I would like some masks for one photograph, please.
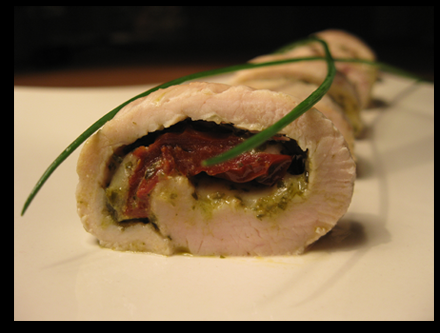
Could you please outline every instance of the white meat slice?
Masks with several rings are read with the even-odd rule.
[[[334,58],[347,58],[360,59],[372,61],[376,60],[376,56],[372,49],[362,40],[358,37],[345,31],[336,29],[328,29],[315,34],[327,42]],[[359,97],[361,110],[369,106],[371,99],[372,86],[377,81],[377,68],[368,64],[353,63],[347,62],[337,62],[336,66],[338,70],[346,75],[349,81],[353,83]],[[318,54],[324,55],[322,48],[315,44],[315,49]]]
[[[329,119],[315,109],[310,110],[283,129],[281,133],[297,141],[301,149],[308,152],[307,163],[307,184],[300,194],[292,196],[275,213],[257,217],[254,210],[243,208],[241,201],[250,203],[255,193],[250,193],[248,197],[219,201],[209,214],[200,208],[194,209],[194,186],[184,177],[166,177],[157,185],[152,194],[152,214],[150,223],[133,223],[126,226],[116,223],[108,207],[106,189],[111,182],[112,171],[109,167],[115,152],[149,133],[163,129],[186,119],[210,121],[233,124],[238,128],[259,132],[271,125],[292,110],[301,101],[287,94],[265,90],[256,90],[243,86],[232,86],[221,84],[194,82],[157,91],[126,106],[110,121],[84,144],[78,162],[77,170],[79,178],[76,196],[79,216],[86,230],[97,237],[102,246],[120,250],[146,251],[168,255],[187,250],[196,255],[281,255],[301,253],[310,244],[328,232],[347,211],[352,197],[355,175],[355,165],[344,138]],[[199,193],[201,199],[209,197],[209,186]]]
[[[361,119],[360,110],[368,107],[371,99],[372,87],[377,78],[377,68],[371,65],[347,62],[336,62],[337,73],[328,95],[342,107],[352,125],[356,136],[360,136],[363,128],[363,123]],[[279,80],[311,83],[317,85],[321,84],[327,72],[326,62],[320,61],[301,61],[303,62],[251,69],[238,72],[231,80],[231,84],[249,85],[260,89],[264,88],[273,89],[270,85]],[[333,58],[348,58],[370,60],[375,60],[375,55],[368,45],[357,37],[344,31],[331,29],[314,34],[327,42]],[[291,49],[282,53],[264,55],[254,58],[250,62],[255,63],[305,57],[324,56],[323,46],[317,42],[312,42]],[[253,85],[254,81],[264,81],[270,86],[265,87]],[[278,87],[276,90],[296,95],[292,90],[288,91],[283,90]],[[334,119],[323,110],[320,110],[332,120]]]

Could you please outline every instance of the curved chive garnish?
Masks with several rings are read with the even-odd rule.
[[[191,74],[165,83],[157,86],[130,99],[109,112],[93,124],[65,149],[52,163],[46,170],[35,185],[28,197],[22,209],[21,215],[23,215],[34,198],[44,184],[50,176],[56,169],[68,156],[94,133],[108,121],[112,119],[124,106],[139,98],[144,97],[159,89],[163,89],[173,85],[177,85],[191,80],[228,73],[240,70],[261,67],[277,65],[302,61],[311,61],[326,60],[326,57],[317,56],[313,57],[294,58],[277,61],[258,63],[248,63]],[[358,59],[333,59],[334,61],[355,62],[360,62],[376,66],[382,70],[406,77],[413,78],[423,81],[424,79],[402,70],[384,63],[377,62]],[[307,39],[290,45],[290,49],[293,45],[297,46],[310,40]],[[311,108],[314,104],[311,100]],[[312,40],[316,40],[316,38],[309,38]]]
[[[107,122],[113,118],[124,106],[139,98],[147,96],[157,90],[162,89],[185,82],[196,79],[233,72],[240,70],[260,67],[277,65],[282,64],[310,60],[322,60],[322,57],[306,57],[302,58],[288,59],[255,64],[253,63],[249,63],[243,64],[200,72],[181,77],[156,86],[136,96],[123,103],[109,112],[93,124],[87,129],[75,140],[53,161],[40,178],[32,190],[24,204],[21,215],[23,215],[38,192],[50,176],[56,169],[66,158],[95,132]]]
[[[224,153],[202,162],[202,165],[211,165],[221,163],[237,156],[247,151],[257,147],[275,135],[281,130],[310,109],[326,94],[330,87],[336,74],[336,70],[333,59],[326,43],[318,38],[315,39],[323,44],[325,52],[325,59],[327,62],[328,70],[327,75],[321,85],[284,117],[271,126],[248,139],[242,143],[229,150]]]

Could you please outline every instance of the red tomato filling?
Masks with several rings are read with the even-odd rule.
[[[149,195],[163,175],[180,174],[191,177],[203,172],[211,176],[225,179],[238,183],[243,183],[253,181],[270,186],[274,184],[285,175],[291,163],[293,157],[289,155],[260,152],[248,152],[226,162],[212,166],[202,166],[201,161],[213,157],[232,148],[244,140],[244,139],[231,133],[219,133],[198,131],[192,128],[188,128],[181,133],[168,132],[159,136],[156,141],[147,147],[141,146],[135,149],[132,153],[139,158],[139,162],[133,174],[129,180],[129,194],[125,213],[133,218],[143,218],[148,217]]]

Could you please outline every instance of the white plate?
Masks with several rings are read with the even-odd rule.
[[[165,257],[143,253],[125,253],[99,248],[93,237],[85,232],[76,213],[75,192],[77,151],[57,169],[32,203],[24,217],[20,217],[21,208],[32,187],[49,164],[77,135],[110,109],[147,88],[143,87],[68,89],[15,87],[14,182],[14,302],[15,320],[434,320],[434,87],[431,83],[414,85],[412,81],[387,75],[375,87],[375,98],[381,102],[376,108],[363,111],[363,117],[368,126],[368,137],[357,142],[356,149],[359,162],[359,174],[352,203],[347,214],[333,231],[303,256],[258,258],[204,258],[185,256]]]

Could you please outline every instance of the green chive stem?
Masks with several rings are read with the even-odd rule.
[[[21,215],[23,215],[36,195],[50,176],[56,169],[66,158],[95,132],[107,122],[113,118],[124,106],[139,98],[147,96],[157,90],[180,84],[191,80],[248,69],[277,65],[302,61],[313,61],[326,60],[327,57],[316,56],[312,57],[294,58],[276,61],[261,63],[249,63],[195,73],[161,84],[130,99],[112,110],[98,120],[87,129],[75,140],[53,161],[40,178],[32,190],[24,204]],[[254,148],[263,142],[269,139],[289,123],[294,120],[313,106],[320,98],[316,99],[320,94],[309,95],[309,99],[304,101],[297,106],[298,110],[292,110],[290,114],[273,125],[271,130],[267,129],[254,136],[246,142],[248,149]],[[423,78],[390,65],[384,63],[359,59],[332,59],[337,62],[356,62],[368,64],[375,66],[384,71],[393,73],[397,75],[415,79],[421,81],[425,81]],[[237,155],[238,146],[225,153],[224,159],[229,159]],[[307,39],[286,46],[286,49],[306,43],[310,41]],[[220,163],[220,156],[203,162],[211,164]],[[281,53],[284,49],[279,49],[276,53]],[[318,39],[312,38],[309,40],[316,40]],[[327,81],[328,76],[322,85]]]
[[[222,163],[243,153],[257,147],[275,135],[285,127],[309,110],[327,93],[332,83],[336,73],[335,65],[333,59],[326,43],[319,39],[315,39],[323,44],[325,51],[325,59],[327,62],[328,69],[327,76],[319,87],[308,96],[305,100],[300,103],[291,111],[285,116],[271,126],[248,139],[242,143],[229,150],[224,153],[204,161],[202,161],[202,165],[208,166],[210,165]]]
[[[255,64],[249,63],[243,64],[200,72],[192,74],[176,79],[167,82],[154,87],[128,100],[112,110],[98,120],[87,129],[75,140],[53,161],[40,178],[32,190],[24,204],[21,214],[23,216],[32,201],[36,195],[50,176],[64,160],[94,133],[108,121],[112,119],[124,106],[139,98],[147,96],[153,92],[160,89],[164,89],[168,87],[192,80],[215,75],[223,74],[245,69],[276,65],[294,62],[314,60],[322,60],[321,57],[307,57],[303,58],[289,59]]]

